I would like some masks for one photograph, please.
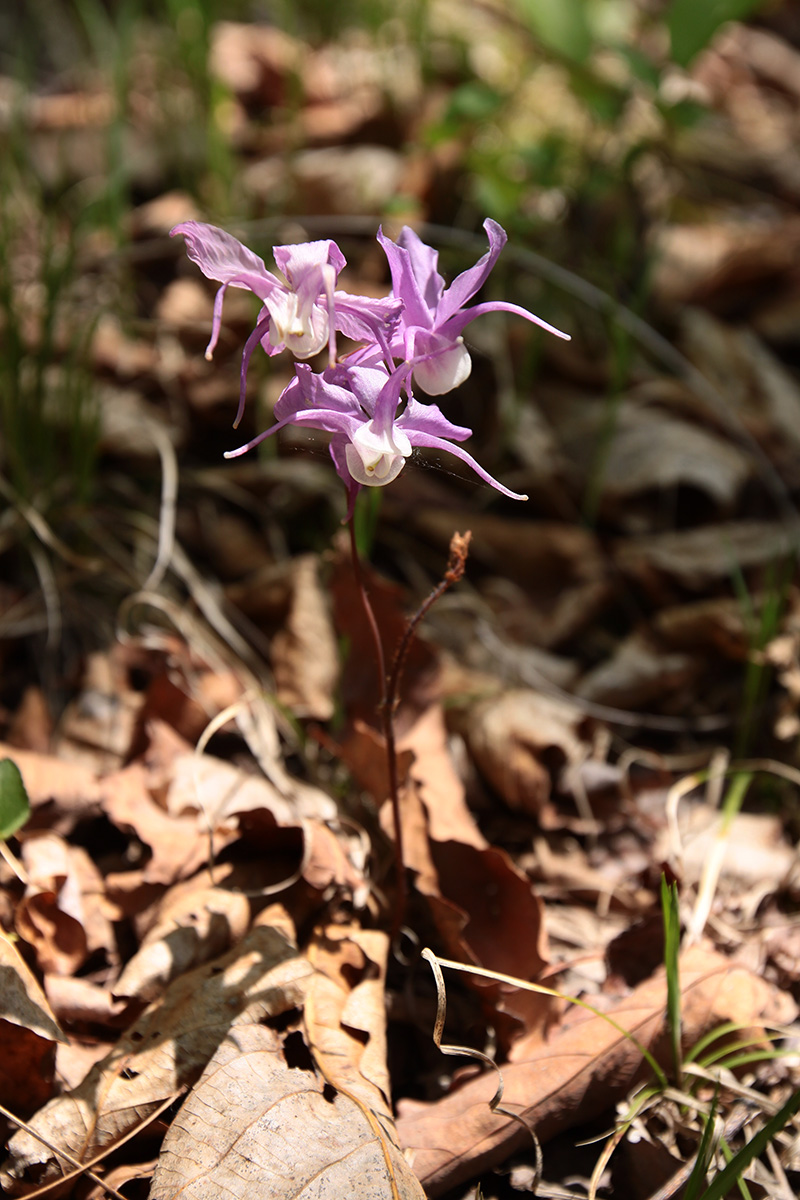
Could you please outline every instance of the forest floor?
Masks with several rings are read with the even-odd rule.
[[[60,7],[49,34],[0,21],[0,386],[0,764],[0,807],[0,1123],[8,1151],[0,1182],[11,1196],[254,1197],[600,1197],[629,1200],[796,1196],[800,1187],[800,761],[800,9],[786,0],[739,24],[693,28],[682,0],[662,7],[610,0],[603,29],[572,4],[573,24],[550,28],[542,4],[427,2],[391,17],[377,5],[347,8],[337,29],[309,2],[297,18],[217,20],[210,0],[177,0],[157,22],[145,5]],[[435,398],[485,469],[528,501],[509,500],[439,449],[418,449],[391,485],[361,491],[354,519],[365,584],[390,663],[408,619],[445,575],[453,534],[471,534],[463,577],[430,607],[410,647],[393,716],[407,901],[401,914],[380,673],[343,521],[347,501],[321,433],[291,425],[240,459],[222,456],[272,423],[272,408],[295,370],[288,356],[253,355],[243,425],[234,432],[242,351],[259,311],[253,296],[231,288],[213,361],[205,359],[215,293],[168,231],[188,219],[223,225],[271,264],[271,246],[332,237],[349,260],[339,285],[351,293],[386,296],[390,278],[375,232],[410,225],[434,248],[448,282],[486,253],[485,217],[506,227],[510,239],[480,297],[524,306],[572,336],[565,343],[511,315],[484,316],[465,331],[473,372],[456,394]]]

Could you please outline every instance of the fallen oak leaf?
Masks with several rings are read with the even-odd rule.
[[[182,1107],[165,1137],[149,1200],[214,1200],[223,1193],[237,1200],[284,1200],[289,1196],[312,1200],[353,1195],[362,1200],[423,1200],[424,1193],[399,1149],[387,1139],[379,1139],[363,1110],[347,1094],[334,1092],[312,1072],[287,1063],[278,1033],[263,1025],[238,1026],[221,1044],[203,1076]]]
[[[641,985],[605,1015],[570,1015],[556,1035],[543,1045],[533,1037],[519,1041],[512,1049],[512,1061],[504,1065],[505,1106],[515,1110],[543,1144],[558,1133],[601,1114],[625,1096],[644,1071],[643,1049],[663,1063],[670,1062],[670,1048],[665,1026],[667,987],[663,972]],[[493,1083],[481,1075],[435,1103],[401,1102],[397,1126],[401,1141],[428,1196],[435,1196],[504,1160],[525,1144],[526,1135],[516,1120],[499,1118],[487,1105]],[[683,1041],[692,1045],[704,1032],[732,1017],[744,1022],[743,1007],[749,1007],[748,1022],[756,1026],[775,1005],[778,990],[748,970],[717,954],[695,946],[680,957]]]
[[[304,979],[312,972],[308,962],[299,956],[290,933],[275,925],[258,924],[230,953],[173,981],[162,998],[150,1006],[76,1089],[52,1100],[31,1119],[31,1130],[14,1134],[9,1143],[10,1156],[0,1174],[4,1186],[16,1196],[30,1190],[31,1177],[38,1183],[60,1180],[65,1162],[36,1139],[40,1131],[81,1161],[118,1142],[131,1127],[153,1112],[167,1097],[179,1094],[197,1080],[220,1042],[228,1036],[232,1025],[287,1011],[302,1002]]]

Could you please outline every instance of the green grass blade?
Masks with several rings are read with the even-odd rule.
[[[672,1051],[674,1077],[676,1081],[680,1080],[681,1074],[681,998],[678,959],[680,944],[680,920],[677,887],[675,883],[667,884],[666,877],[662,875],[661,894],[665,939],[665,964],[667,983],[667,1019]]]
[[[789,1098],[779,1111],[755,1134],[751,1140],[738,1151],[726,1166],[716,1177],[702,1195],[701,1200],[723,1200],[729,1190],[738,1180],[748,1165],[764,1151],[766,1147],[800,1109],[800,1090],[796,1090]]]
[[[683,1200],[695,1200],[699,1194],[704,1182],[711,1156],[712,1144],[719,1094],[718,1087],[715,1091],[710,1111],[705,1124],[692,1171],[686,1186]]]

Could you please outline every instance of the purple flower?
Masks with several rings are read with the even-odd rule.
[[[506,232],[494,220],[488,219],[483,223],[489,240],[489,251],[471,268],[460,274],[448,289],[438,271],[438,253],[423,243],[412,229],[404,226],[396,244],[379,231],[378,238],[388,258],[391,274],[393,295],[404,302],[403,312],[391,344],[392,356],[408,360],[421,359],[414,369],[414,380],[428,395],[442,395],[463,383],[471,372],[471,360],[461,335],[466,325],[477,317],[489,312],[502,311],[517,314],[565,340],[569,337],[525,309],[503,301],[485,302],[468,309],[464,307],[484,284],[507,240]]]
[[[335,329],[355,340],[376,343],[389,356],[388,340],[403,303],[393,298],[373,299],[334,291],[337,277],[347,262],[336,244],[329,240],[274,247],[272,255],[286,282],[267,270],[262,259],[225,231],[209,224],[189,220],[172,228],[170,236],[184,235],[188,256],[208,278],[221,283],[215,299],[212,332],[205,356],[210,359],[219,337],[224,296],[229,286],[250,290],[263,302],[263,311],[243,350],[240,403],[235,425],[240,421],[244,406],[246,375],[251,355],[259,342],[270,357],[287,348],[299,359],[309,359],[329,344],[331,363],[335,357]]]
[[[472,430],[450,423],[435,404],[420,404],[410,393],[409,377],[420,365],[412,360],[397,367],[390,373],[384,366],[356,366],[344,364],[328,368],[322,375],[315,374],[307,364],[297,364],[295,376],[275,405],[276,423],[240,448],[225,454],[229,458],[241,455],[288,424],[331,432],[330,452],[337,472],[347,486],[349,499],[348,518],[361,485],[384,486],[395,479],[416,447],[427,447],[451,453],[469,465],[480,478],[507,497],[524,500],[528,497],[510,491],[485,471],[462,447],[452,444],[470,438]]]

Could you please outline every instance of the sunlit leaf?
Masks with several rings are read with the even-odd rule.
[[[5,840],[14,835],[26,822],[30,813],[30,802],[19,769],[11,759],[3,759],[0,763],[0,839]]]

